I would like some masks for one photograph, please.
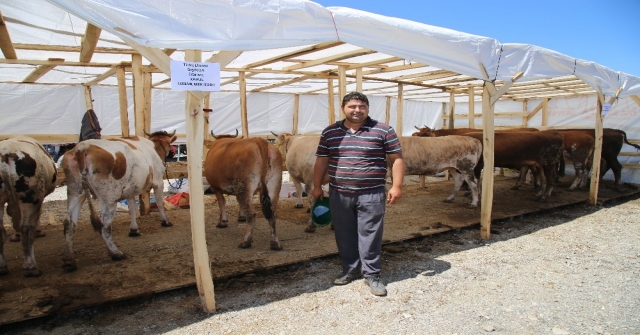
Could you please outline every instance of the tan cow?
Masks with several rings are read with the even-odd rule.
[[[163,130],[148,135],[149,139],[136,136],[132,137],[107,140],[92,139],[80,142],[75,148],[65,153],[62,162],[67,184],[68,210],[64,222],[65,237],[67,242],[63,257],[63,267],[70,272],[77,268],[73,249],[73,238],[77,225],[79,213],[84,201],[88,200],[92,224],[95,230],[99,231],[108,249],[109,254],[114,261],[127,258],[117,247],[112,238],[111,225],[114,218],[118,201],[127,198],[131,220],[129,236],[140,236],[136,219],[136,206],[135,197],[152,189],[159,205],[158,210],[164,227],[173,226],[168,220],[162,204],[164,183],[163,178],[165,171],[164,161],[171,149],[170,145],[176,139],[175,130],[171,135]],[[99,217],[92,202],[92,196],[98,199],[100,206]]]
[[[276,137],[275,144],[285,156],[285,164],[291,180],[294,184],[298,200],[295,208],[303,208],[302,191],[302,184],[304,184],[304,191],[307,192],[310,209],[315,202],[315,198],[311,194],[311,190],[313,186],[313,177],[316,158],[316,152],[320,138],[320,136],[295,136],[289,133],[276,134],[272,132]],[[309,216],[309,225],[305,228],[305,232],[311,233],[315,232],[316,227]],[[322,182],[323,186],[329,182],[329,177],[327,173]]]
[[[217,136],[211,133],[215,139],[210,147],[204,162],[204,173],[211,190],[215,193],[220,210],[220,221],[217,225],[218,229],[228,227],[228,219],[226,213],[226,201],[223,194],[235,195],[239,205],[240,213],[246,214],[247,220],[247,228],[243,240],[239,245],[240,248],[250,248],[253,241],[252,236],[256,215],[253,209],[252,197],[255,193],[259,191],[262,211],[271,228],[271,237],[270,246],[272,250],[281,250],[282,246],[276,235],[276,227],[277,209],[282,180],[282,155],[275,146],[264,139],[258,138],[239,139],[226,135]]]
[[[443,137],[399,137],[402,150],[402,154],[405,165],[405,175],[429,175],[448,170],[454,180],[454,190],[443,202],[453,202],[463,183],[467,182],[471,190],[472,200],[469,207],[476,208],[478,203],[478,180],[474,173],[474,169],[482,156],[482,145],[480,141],[466,136],[451,135]]]
[[[32,138],[24,136],[18,136],[0,142],[0,274],[8,273],[7,264],[3,254],[3,249],[6,238],[6,232],[3,221],[4,205],[8,202],[7,213],[12,219],[14,231],[21,233],[22,247],[24,254],[23,275],[27,277],[40,276],[41,272],[36,263],[34,251],[34,242],[39,225],[43,199],[55,189],[56,173],[55,162],[41,145]]]

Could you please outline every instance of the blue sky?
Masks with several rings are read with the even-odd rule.
[[[392,16],[478,35],[494,38],[503,43],[527,43],[554,50],[568,56],[595,62],[610,68],[615,71],[620,71],[640,77],[640,0],[453,0],[313,0],[326,7],[331,6],[348,7],[388,16]]]

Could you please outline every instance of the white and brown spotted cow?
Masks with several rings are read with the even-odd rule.
[[[311,194],[311,190],[313,186],[313,177],[316,158],[316,152],[320,138],[320,136],[309,136],[293,135],[289,133],[283,133],[278,135],[272,132],[276,137],[275,145],[280,148],[285,157],[285,164],[291,180],[295,185],[298,201],[295,208],[303,208],[302,191],[302,184],[304,184],[304,190],[307,194],[310,208],[312,207],[316,199]],[[309,225],[305,228],[305,232],[311,233],[315,232],[316,228],[312,221],[310,213],[309,218]],[[322,184],[324,185],[329,182],[328,172],[323,179]]]
[[[402,149],[402,154],[405,165],[405,175],[429,175],[448,170],[454,181],[454,191],[443,201],[452,202],[459,191],[462,184],[466,181],[470,188],[472,197],[470,207],[475,208],[478,203],[478,181],[474,173],[474,169],[482,156],[482,145],[480,141],[466,136],[452,135],[440,137],[420,137],[416,136],[406,137],[400,137],[400,142]]]
[[[135,197],[152,189],[159,204],[158,208],[162,226],[167,227],[172,225],[167,219],[164,208],[161,204],[163,197],[163,175],[165,171],[164,161],[171,149],[170,145],[176,139],[175,132],[171,134],[164,131],[147,134],[148,139],[137,136],[107,140],[88,140],[81,142],[72,150],[65,153],[62,163],[67,183],[68,209],[64,222],[65,237],[67,242],[63,257],[63,267],[70,271],[77,269],[73,249],[73,239],[81,207],[87,198],[91,215],[91,222],[95,230],[100,232],[106,244],[109,254],[114,261],[127,258],[117,247],[112,238],[111,225],[115,215],[117,202],[123,199],[128,199],[131,222],[129,236],[140,236],[136,220],[136,206]],[[92,196],[98,199],[100,206],[100,214],[98,215],[91,200]]]
[[[24,253],[23,274],[28,277],[42,275],[35,260],[34,247],[34,240],[36,236],[36,230],[39,224],[43,199],[54,190],[57,177],[55,163],[45,149],[33,139],[25,136],[18,136],[0,142],[0,274],[6,274],[8,270],[6,261],[3,254],[3,249],[6,238],[6,232],[3,224],[4,206],[8,202],[7,213],[12,219],[14,230],[22,235],[22,248]]]
[[[253,241],[252,236],[256,215],[253,209],[252,197],[255,193],[259,191],[262,211],[270,226],[271,232],[270,249],[281,251],[282,247],[276,235],[276,227],[277,209],[282,180],[282,167],[283,159],[281,154],[275,146],[262,138],[250,138],[246,139],[228,135],[217,136],[211,133],[215,139],[210,147],[204,162],[204,173],[211,190],[215,193],[220,210],[220,221],[217,225],[218,229],[228,227],[228,219],[226,213],[224,194],[235,195],[239,205],[240,213],[246,214],[247,228],[243,240],[239,245],[240,248],[250,248]]]

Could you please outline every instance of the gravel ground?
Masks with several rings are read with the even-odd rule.
[[[217,312],[213,314],[203,313],[196,288],[190,287],[140,299],[84,309],[65,315],[4,326],[3,334],[338,334],[619,334],[640,334],[640,198],[597,206],[580,205],[539,215],[532,215],[493,224],[491,241],[480,241],[478,228],[457,230],[399,244],[385,246],[383,258],[383,277],[389,292],[387,297],[374,297],[361,279],[345,286],[332,286],[331,281],[340,271],[339,258],[331,257],[260,273],[247,275],[215,283]]]

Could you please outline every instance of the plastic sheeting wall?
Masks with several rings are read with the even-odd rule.
[[[0,99],[3,103],[1,114],[0,134],[78,134],[82,117],[85,111],[84,86],[68,86],[0,84]],[[247,104],[250,135],[268,135],[272,132],[292,132],[295,95],[289,94],[247,93]],[[595,124],[596,96],[551,99],[548,103],[548,125],[593,128]],[[152,90],[152,111],[151,130],[176,130],[178,134],[185,134],[184,92],[165,90]],[[211,112],[209,129],[216,134],[235,133],[235,128],[242,134],[239,94],[234,92],[213,92],[210,99]],[[415,130],[414,126],[426,125],[433,128],[442,128],[444,111],[449,109],[446,103],[432,102],[403,101],[403,136],[410,136]],[[92,91],[94,109],[105,135],[121,135],[118,91],[117,87],[95,86]],[[298,134],[319,134],[328,124],[328,95],[301,95],[299,100]],[[603,121],[604,127],[622,129],[630,139],[640,139],[640,107],[632,98],[620,98]],[[385,122],[387,97],[370,96],[370,117]],[[522,102],[497,101],[495,108],[495,113],[524,111]],[[127,89],[127,95],[130,133],[135,134],[132,89]],[[640,169],[623,169],[623,182],[640,183]],[[497,126],[521,126],[522,117],[498,118],[494,119]],[[389,125],[397,129],[397,99],[391,98]],[[468,102],[456,103],[455,114],[468,114]],[[541,127],[541,110],[529,122],[528,127]],[[640,157],[618,156],[621,163],[640,163]],[[341,119],[340,101],[336,96],[334,100],[336,121]],[[532,112],[542,100],[529,100],[526,112]],[[455,127],[468,127],[468,119],[456,119]],[[622,152],[636,152],[635,148],[624,144]],[[475,110],[478,114],[482,109],[481,102],[475,102]],[[481,129],[481,118],[475,118],[475,127]],[[613,179],[612,173],[608,172],[605,179]]]

